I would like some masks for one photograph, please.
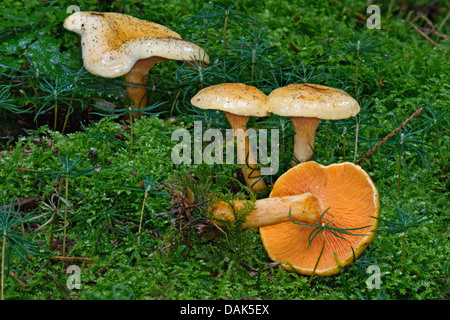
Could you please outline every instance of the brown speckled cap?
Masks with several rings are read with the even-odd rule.
[[[202,48],[181,38],[179,34],[162,25],[123,14],[104,12],[85,12],[77,12],[69,16],[64,22],[64,27],[68,30],[78,33],[81,37],[83,61],[86,69],[93,74],[110,78],[117,77],[128,73],[138,60],[156,56],[172,60],[199,60],[209,64],[209,57]]]
[[[267,96],[261,91],[255,87],[243,84],[244,83],[224,83],[207,87],[199,91],[191,100],[192,105],[202,109],[214,109],[242,116],[256,116],[260,117],[269,115],[266,104],[267,102]]]
[[[287,86],[278,88],[272,91],[268,97],[268,111],[278,115],[292,117],[305,117],[325,119],[342,119],[357,115],[361,109],[358,102],[347,93],[339,89],[316,84],[292,84]]]

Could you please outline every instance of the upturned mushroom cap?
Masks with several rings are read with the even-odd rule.
[[[304,117],[324,119],[342,119],[357,115],[360,110],[359,103],[347,93],[339,89],[316,84],[292,84],[273,90],[269,95],[267,105],[269,111],[280,116],[295,117]]]
[[[156,56],[171,60],[196,60],[209,63],[209,56],[198,46],[182,39],[180,35],[166,27],[153,22],[138,19],[124,14],[91,12],[77,12],[69,16],[64,23],[65,29],[81,34],[82,54],[85,68],[90,72],[99,76],[110,78],[118,77],[129,72],[138,60]]]
[[[277,180],[271,192],[270,197],[281,197],[309,193],[317,197],[322,212],[326,211],[322,218],[321,223],[329,223],[329,226],[345,229],[366,227],[365,228],[348,232],[361,235],[349,235],[341,233],[337,233],[341,238],[334,236],[329,230],[325,230],[325,248],[315,271],[316,275],[327,276],[335,274],[358,257],[373,239],[378,222],[379,210],[379,196],[376,188],[368,174],[358,166],[350,163],[333,164],[329,166],[323,166],[311,161],[299,165],[290,169]],[[274,261],[282,261],[284,269],[291,270],[292,266],[297,272],[307,275],[311,275],[319,257],[323,244],[323,237],[322,232],[318,233],[309,246],[309,240],[313,227],[296,224],[291,221],[260,228],[260,233],[263,244],[270,258]]]
[[[223,84],[214,85],[207,87],[201,90],[191,99],[191,103],[195,106],[202,109],[212,109],[219,110],[233,114],[243,116],[255,116],[259,117],[266,116],[269,114],[266,107],[267,97],[262,91],[253,86],[246,85],[242,83],[221,83]]]

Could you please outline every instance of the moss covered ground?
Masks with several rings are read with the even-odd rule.
[[[9,300],[190,299],[223,300],[449,300],[449,117],[449,5],[444,1],[379,1],[380,29],[369,29],[366,1],[198,1],[194,0],[152,1],[78,1],[79,10],[120,12],[163,24],[207,50],[212,62],[207,68],[192,68],[174,60],[153,67],[147,84],[150,108],[147,115],[131,125],[104,107],[120,109],[129,103],[123,79],[102,79],[83,69],[79,36],[62,28],[71,1],[4,1],[0,5],[0,173],[1,219],[4,272],[4,299]],[[196,110],[189,101],[200,88],[224,82],[242,82],[257,87],[267,94],[278,87],[293,83],[315,83],[343,89],[356,98],[362,107],[357,118],[321,122],[317,131],[314,161],[325,165],[347,161],[356,162],[418,109],[422,112],[359,164],[369,174],[380,192],[381,208],[379,229],[372,243],[357,260],[334,277],[307,277],[271,264],[257,230],[226,226],[217,228],[208,221],[206,202],[211,195],[223,199],[256,199],[243,184],[238,164],[172,164],[172,148],[178,143],[170,138],[175,129],[193,130],[193,121],[201,121],[204,130],[209,128],[230,129],[223,113]],[[281,161],[277,174],[263,178],[270,187],[291,165],[294,130],[289,119],[274,116],[249,120],[255,129],[279,129]],[[66,286],[70,264],[80,268],[81,288],[71,290]],[[379,286],[374,286],[371,266],[379,269]],[[62,261],[64,232],[66,236],[64,254],[73,260]],[[268,191],[255,197],[267,197]]]

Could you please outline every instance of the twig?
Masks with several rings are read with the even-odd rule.
[[[301,52],[301,49],[299,49],[291,42],[289,42],[290,47],[294,50],[294,52],[298,53]]]
[[[171,247],[171,244],[168,244],[163,247],[156,250],[149,255],[148,258],[150,258],[158,252],[160,252]]]
[[[11,276],[24,288],[28,289],[30,287],[26,284],[19,278],[17,276],[13,271],[9,271],[10,276]]]
[[[363,160],[367,158],[383,144],[389,139],[397,133],[408,123],[416,117],[423,111],[423,107],[419,108],[415,112],[396,128],[390,133],[380,141],[365,154],[360,158],[356,164],[360,164]]]
[[[280,262],[272,262],[274,263],[270,263],[264,267],[262,271],[264,271],[270,269],[274,267],[276,267],[284,263]]]
[[[408,19],[407,23],[415,29],[420,35],[426,39],[435,46],[439,48],[438,44],[434,41],[421,30],[411,22]]]
[[[198,208],[198,207],[203,205],[211,201],[212,200],[208,200],[201,203],[190,206],[174,209],[170,211],[162,212],[153,214],[155,215],[153,216],[159,216],[166,215],[172,213],[176,213],[185,210],[194,208]]]
[[[259,273],[259,269],[257,269],[243,262],[241,262],[241,265],[253,273]]]
[[[13,204],[12,205],[14,208],[17,207],[22,207],[28,205],[37,205],[41,202],[42,198],[42,196],[36,196],[34,197],[24,198],[15,200]],[[11,209],[10,208],[11,205],[5,205],[6,206],[1,206],[0,209],[5,210]]]
[[[38,172],[39,170],[34,169],[20,168],[16,168],[13,170],[18,171],[25,171],[34,172]]]
[[[242,262],[241,265],[245,267],[247,270],[251,271],[250,274],[251,277],[255,276],[255,275],[260,273],[260,270],[253,267],[247,264]],[[282,264],[282,262],[272,262],[274,263],[270,263],[264,267],[261,271],[265,271],[278,266]]]

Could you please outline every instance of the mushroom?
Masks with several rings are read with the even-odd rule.
[[[129,84],[126,89],[127,93],[135,105],[136,109],[141,109],[147,107],[147,101],[145,85],[149,71],[156,63],[168,60],[191,61],[199,61],[209,64],[209,57],[203,49],[192,43],[182,39],[180,35],[164,26],[150,21],[141,20],[137,18],[123,14],[107,12],[103,13],[86,11],[87,12],[77,12],[69,16],[64,22],[64,27],[69,30],[81,35],[82,51],[84,66],[92,74],[108,78],[114,78],[124,75],[126,80]]]
[[[214,109],[224,111],[233,131],[236,140],[242,142],[237,144],[237,157],[239,164],[242,164],[242,172],[247,185],[255,193],[259,191],[266,190],[267,186],[261,176],[260,171],[257,167],[255,158],[249,145],[249,141],[247,133],[247,123],[251,115],[252,116],[260,117],[269,115],[266,109],[266,102],[267,96],[261,91],[255,87],[239,83],[224,83],[216,85],[210,86],[200,90],[191,100],[192,105],[202,109]]]
[[[315,142],[315,134],[318,126],[322,119],[330,119],[334,120],[347,118],[357,115],[361,109],[358,102],[345,92],[339,89],[316,84],[292,84],[273,90],[268,96],[268,100],[267,104],[269,112],[282,116],[286,116],[290,117],[294,127],[295,132],[293,153],[296,159],[301,162],[306,162],[312,159]],[[293,161],[292,166],[298,164]]]
[[[280,261],[286,270],[295,270],[301,274],[327,276],[336,274],[360,255],[373,239],[378,222],[380,208],[378,191],[368,174],[361,167],[349,162],[324,166],[312,161],[296,165],[278,178],[268,198],[254,201],[254,209],[246,215],[242,227],[255,227],[259,229],[262,242],[271,260]],[[212,205],[212,219],[220,223],[229,222],[234,224],[234,214],[233,207],[238,210],[249,204],[248,199],[229,202],[222,202]],[[339,234],[339,230],[347,230]]]

